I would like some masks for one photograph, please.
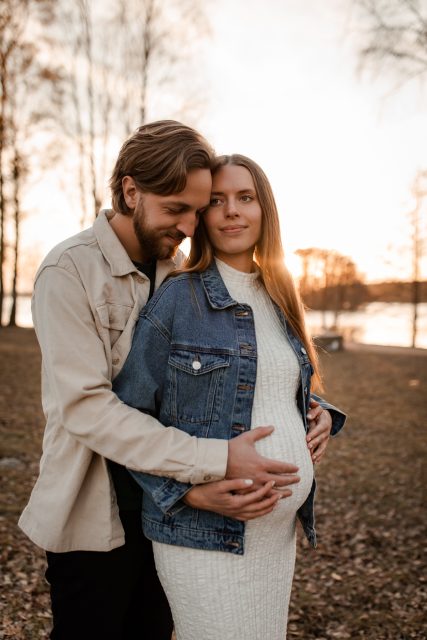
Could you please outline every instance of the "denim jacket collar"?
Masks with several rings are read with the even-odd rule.
[[[239,303],[234,300],[230,295],[222,279],[214,260],[212,262],[206,270],[200,274],[203,285],[208,301],[212,308],[217,309],[224,309],[229,307],[238,305]]]

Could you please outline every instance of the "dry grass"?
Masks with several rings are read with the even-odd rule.
[[[425,433],[426,418],[427,356],[361,351],[339,353],[323,358],[327,382],[327,396],[350,414],[344,433],[332,443],[326,460],[319,467],[318,521],[319,547],[314,552],[300,539],[290,616],[288,639],[319,640],[365,638],[376,640],[406,640],[427,637],[427,624],[422,612],[426,609],[425,523],[422,469],[427,447]],[[0,638],[27,640],[47,638],[50,621],[47,589],[43,579],[44,557],[17,529],[16,522],[29,494],[37,471],[43,423],[39,400],[40,388],[38,350],[33,331],[1,329],[0,334],[0,465],[2,493],[0,508],[0,555],[4,577],[0,600],[3,623]]]

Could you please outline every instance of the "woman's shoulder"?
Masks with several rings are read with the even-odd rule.
[[[165,310],[168,314],[178,304],[185,303],[186,299],[194,294],[194,290],[201,286],[201,278],[199,273],[182,272],[176,275],[169,276],[160,286],[155,292],[153,296],[142,310],[140,315],[149,315],[153,313],[157,314]]]

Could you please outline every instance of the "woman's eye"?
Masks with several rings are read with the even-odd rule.
[[[249,202],[253,200],[252,196],[246,194],[241,196],[241,200],[244,202]]]
[[[210,202],[210,206],[219,206],[217,205],[221,204],[221,200],[218,198],[211,198]]]

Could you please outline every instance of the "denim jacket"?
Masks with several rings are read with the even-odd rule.
[[[114,390],[125,403],[156,416],[162,424],[175,426],[197,437],[230,439],[250,429],[257,365],[257,351],[254,320],[251,308],[232,299],[214,263],[202,274],[182,274],[167,281],[140,313],[130,354],[114,383]],[[212,512],[194,509],[185,505],[182,499],[192,486],[172,479],[131,471],[132,475],[144,490],[143,507],[143,528],[147,538],[164,543],[244,554],[244,523]],[[332,436],[343,427],[345,416],[339,410],[310,393],[310,381],[313,370],[305,349],[291,330],[281,310],[274,306],[285,333],[299,361],[301,378],[296,400],[307,431],[306,415],[311,397],[321,402],[322,406],[332,413]],[[314,525],[314,502],[315,484],[314,480],[309,496],[297,513],[311,546],[317,546]]]

